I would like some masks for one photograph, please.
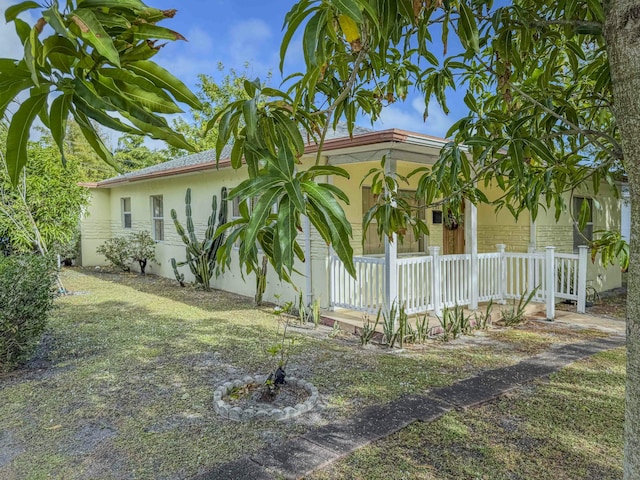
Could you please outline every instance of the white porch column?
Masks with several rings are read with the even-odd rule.
[[[529,214],[530,216],[530,234],[528,250],[531,254],[533,251],[534,253],[537,248],[537,233],[536,222],[531,218],[531,214]]]
[[[478,308],[479,287],[479,269],[477,239],[477,207],[470,201],[465,198],[465,223],[464,227],[465,239],[465,252],[470,255],[470,290],[469,294],[470,302],[469,307],[472,311]]]
[[[429,253],[432,258],[432,268],[433,274],[432,278],[433,282],[431,292],[432,290],[432,295],[433,307],[436,315],[442,315],[442,295],[440,255],[439,256],[440,246],[428,246]]]
[[[496,251],[500,254],[499,263],[499,284],[498,288],[499,292],[498,304],[506,304],[507,280],[507,264],[505,252],[506,250],[506,244],[496,244]]]
[[[578,269],[577,273],[578,277],[578,287],[577,313],[585,313],[586,309],[586,284],[587,270],[588,246],[578,246],[579,250]]]
[[[545,249],[545,266],[546,292],[546,312],[547,320],[553,320],[555,317],[555,292],[556,280],[555,257],[555,247],[551,246],[547,246]]]
[[[393,233],[391,239],[385,235],[384,243],[385,247],[385,309],[390,310],[394,302],[397,302],[398,298],[397,260],[397,234]],[[387,175],[396,173],[396,160],[392,159],[388,157],[385,164],[385,172]]]

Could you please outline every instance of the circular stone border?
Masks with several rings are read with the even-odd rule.
[[[253,383],[263,384],[266,380],[268,376],[246,376],[241,380],[229,381],[218,387],[214,391],[214,411],[223,418],[235,421],[241,421],[253,419],[276,420],[287,420],[298,416],[311,410],[317,404],[319,396],[318,390],[314,385],[309,382],[293,377],[286,380],[288,385],[301,387],[310,394],[309,398],[303,403],[299,403],[292,407],[268,409],[257,409],[252,407],[244,409],[239,407],[233,407],[222,399],[228,392],[235,388],[240,388]]]

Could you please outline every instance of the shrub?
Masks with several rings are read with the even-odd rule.
[[[155,242],[147,231],[142,231],[138,233],[133,233],[126,237],[116,237],[109,239],[103,244],[96,249],[97,253],[104,255],[109,263],[114,267],[126,272],[130,272],[130,264],[133,262],[138,262],[142,276],[144,275],[146,266],[148,261],[155,261]]]
[[[141,274],[144,275],[146,266],[148,261],[155,261],[155,248],[156,244],[148,231],[142,231],[138,233],[134,233],[129,236],[130,246],[130,256],[133,261],[139,263]]]
[[[34,255],[0,257],[0,333],[0,371],[7,371],[29,358],[33,353],[46,326],[48,312],[52,309],[55,292],[55,268],[52,259]]]
[[[130,272],[130,242],[124,237],[114,237],[105,241],[105,243],[96,248],[96,252],[105,256],[108,262],[114,267],[120,269],[125,272]]]

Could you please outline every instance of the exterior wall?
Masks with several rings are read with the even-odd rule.
[[[82,265],[105,265],[105,259],[94,251],[96,247],[112,236],[124,236],[136,231],[145,230],[152,232],[151,195],[163,195],[164,240],[156,243],[156,255],[159,261],[147,265],[147,272],[174,279],[170,259],[185,260],[185,247],[177,233],[170,215],[171,209],[175,209],[182,224],[186,224],[184,197],[187,187],[191,188],[191,200],[194,223],[197,237],[202,240],[211,210],[212,195],[216,195],[220,202],[220,190],[224,186],[230,189],[246,178],[246,172],[235,172],[230,168],[131,183],[106,189],[93,189],[89,214],[82,224]],[[232,256],[231,267],[219,277],[212,277],[212,287],[222,289],[251,297],[255,295],[256,280],[254,274],[245,274],[243,280],[236,251]],[[291,285],[280,281],[269,266],[266,291],[264,297],[265,301],[278,302],[297,301],[298,293]],[[123,228],[121,213],[121,198],[131,197],[132,229]],[[306,282],[304,276],[294,274],[294,284],[304,291]],[[188,283],[194,279],[188,267],[184,266],[180,270]],[[305,273],[305,264],[298,264],[295,268],[300,272]],[[328,294],[321,292],[322,296],[328,301]]]
[[[506,251],[517,252],[527,252],[530,241],[530,224],[528,212],[523,212],[516,220],[507,209],[503,209],[496,213],[493,205],[477,205],[478,217],[478,226],[477,230],[478,242],[478,252],[482,253],[487,252],[495,252],[497,244],[506,244]],[[491,184],[483,189],[483,191],[489,200],[493,201],[502,194],[498,187]]]
[[[570,211],[572,207],[570,194],[566,194],[565,199],[566,210],[561,213],[557,223],[555,219],[555,211],[552,207],[547,213],[541,209],[536,221],[536,249],[542,249],[546,246],[555,246],[557,252],[568,253],[573,253],[573,221]],[[592,213],[593,231],[604,230],[620,230],[621,224],[621,200],[617,196],[615,191],[608,185],[603,183],[596,196],[590,185],[576,191],[574,195],[593,199],[593,209]],[[593,287],[600,292],[620,287],[622,283],[622,274],[618,265],[601,266],[599,255],[594,262],[588,261],[587,286]],[[594,240],[599,235],[594,232]]]
[[[84,265],[106,265],[104,257],[96,253],[96,248],[106,240],[112,236],[111,227],[110,190],[91,189],[90,192],[90,198],[87,210],[83,216],[80,227],[81,239],[81,263]]]

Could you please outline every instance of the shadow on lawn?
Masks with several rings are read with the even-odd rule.
[[[156,275],[148,274],[143,276],[136,273],[116,273],[103,270],[97,271],[93,269],[79,267],[74,269],[78,273],[96,278],[100,280],[132,288],[143,293],[158,295],[179,302],[210,311],[216,311],[221,305],[228,306],[238,310],[253,310],[257,308],[254,304],[252,298],[243,296],[220,290],[213,289],[206,291],[190,285],[184,288],[179,286],[175,280],[170,279]]]
[[[29,381],[42,381],[50,379],[61,373],[92,364],[137,365],[141,367],[150,364],[185,364],[185,369],[198,357],[215,353],[219,363],[223,363],[221,358],[242,364],[246,356],[238,353],[256,348],[257,340],[265,336],[265,327],[260,325],[237,325],[227,319],[212,314],[201,319],[190,321],[171,315],[159,313],[123,300],[115,300],[91,304],[63,304],[54,311],[52,320],[32,359],[11,372],[0,374],[0,388]],[[259,362],[254,358],[250,358],[250,367]],[[270,331],[268,337],[274,336]]]

